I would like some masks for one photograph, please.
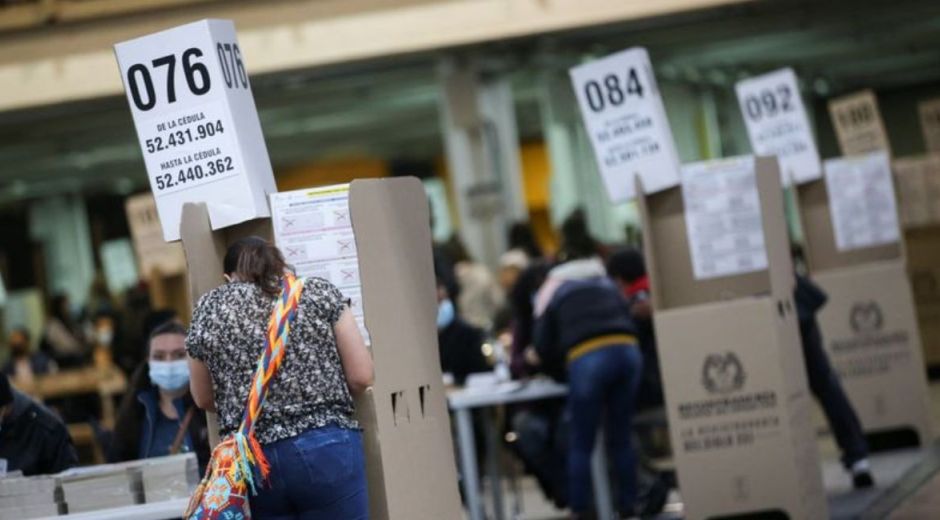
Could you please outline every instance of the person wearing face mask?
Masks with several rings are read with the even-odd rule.
[[[116,462],[163,456],[186,452],[195,452],[201,468],[205,469],[210,453],[205,415],[197,410],[189,391],[190,376],[185,347],[186,329],[176,321],[162,324],[152,332],[149,345],[148,360],[139,366],[132,379],[132,387],[125,396],[120,408],[109,455],[111,461]]]
[[[438,276],[438,306],[437,321],[440,359],[443,373],[448,373],[452,375],[456,384],[462,385],[469,374],[491,370],[482,351],[482,346],[484,342],[484,332],[466,322],[458,315],[453,296],[453,289],[448,290],[448,283]]]
[[[57,372],[57,368],[55,363],[47,356],[40,352],[33,352],[31,348],[29,331],[22,327],[17,327],[9,334],[8,345],[10,357],[3,371],[8,376],[18,383],[29,385],[36,376]]]

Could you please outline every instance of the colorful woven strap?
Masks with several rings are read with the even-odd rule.
[[[251,386],[242,423],[234,436],[238,454],[239,470],[248,482],[253,492],[256,492],[255,480],[263,481],[267,478],[270,468],[262,449],[254,434],[254,426],[260,415],[268,389],[284,358],[291,324],[296,315],[304,281],[291,274],[285,274],[282,283],[282,291],[272,312],[268,327],[265,348],[259,360]]]

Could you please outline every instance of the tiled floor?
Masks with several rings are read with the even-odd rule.
[[[838,460],[838,453],[830,436],[820,435],[820,448],[824,481],[829,498],[830,516],[835,519],[857,518],[865,512],[897,482],[919,462],[924,458],[923,451],[914,449],[874,454],[871,459],[877,485],[874,489],[865,491],[853,491],[849,478],[843,470]],[[545,500],[533,479],[523,478],[518,481],[518,498],[510,492],[508,483],[504,483],[506,513],[505,518],[519,520],[549,520],[564,519],[568,517],[566,512],[558,510]],[[923,520],[940,518],[940,473],[937,473],[930,481],[908,498],[888,517],[894,520]],[[930,387],[934,432],[940,432],[940,382],[936,382]],[[674,492],[666,511],[659,519],[672,519],[681,518],[681,497]],[[484,493],[487,511],[492,511],[492,504],[484,483]],[[522,507],[516,515],[517,505]]]

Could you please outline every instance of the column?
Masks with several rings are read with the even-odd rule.
[[[524,198],[515,114],[511,85],[505,75],[483,73],[476,58],[459,59],[447,57],[440,62],[438,73],[441,90],[440,105],[441,120],[447,163],[451,176],[459,221],[460,235],[472,256],[494,269],[506,247],[506,231],[512,222],[529,219]]]

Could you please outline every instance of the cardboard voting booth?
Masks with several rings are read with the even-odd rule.
[[[460,518],[462,514],[457,487],[456,466],[436,341],[436,292],[433,271],[428,206],[421,183],[415,178],[352,182],[349,189],[349,208],[358,256],[365,324],[369,332],[376,373],[375,385],[357,401],[357,417],[364,431],[371,518],[399,520]],[[186,204],[182,211],[181,234],[190,273],[193,300],[222,283],[222,261],[227,245],[247,235],[274,236],[270,219],[260,219],[213,231],[205,204]]]
[[[908,281],[903,242],[899,232],[888,158],[883,152],[870,155],[825,162],[826,179],[798,186],[798,197],[805,238],[806,261],[812,278],[830,297],[818,316],[826,351],[868,435],[874,435],[902,431],[906,442],[923,444],[931,440],[927,387],[919,331],[911,287]],[[833,176],[838,169],[845,169],[846,176]]]
[[[687,518],[704,519],[758,515],[764,518],[827,518],[827,507],[822,483],[815,437],[811,424],[811,406],[792,295],[794,279],[784,214],[781,178],[776,158],[741,158],[684,166],[681,186],[638,198],[644,229],[646,262],[651,281],[657,339],[674,455]]]

